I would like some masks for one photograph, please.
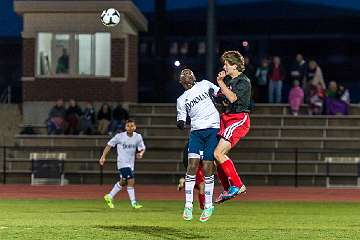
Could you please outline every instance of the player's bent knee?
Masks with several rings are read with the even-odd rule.
[[[215,148],[214,155],[214,156],[217,162],[220,163],[221,163],[221,161],[223,154],[221,150],[217,148],[216,150]]]

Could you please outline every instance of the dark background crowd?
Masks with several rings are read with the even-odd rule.
[[[125,110],[120,103],[113,108],[107,103],[103,103],[97,111],[91,102],[86,102],[84,108],[81,108],[77,102],[73,99],[70,99],[66,108],[63,99],[58,99],[55,105],[50,110],[46,121],[48,134],[70,134],[75,135],[82,134],[93,135],[91,134],[104,135],[111,135],[119,131],[123,131],[125,121],[129,119],[129,115],[126,109]]]
[[[257,66],[253,65],[249,57],[245,57],[246,68],[245,73],[253,81],[253,99],[255,103],[290,103],[292,114],[298,115],[300,106],[304,103],[308,104],[308,113],[312,115],[326,114],[329,115],[348,114],[348,106],[350,103],[350,94],[348,89],[335,81],[325,81],[323,72],[317,61],[312,59],[306,60],[303,55],[299,53],[295,57],[293,63],[287,63],[285,68],[280,56],[266,57],[262,58]]]

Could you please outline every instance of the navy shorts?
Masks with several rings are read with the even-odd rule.
[[[122,168],[118,170],[119,172],[120,178],[128,180],[129,179],[130,179],[134,178],[134,174],[131,168],[129,167],[125,167],[127,168]]]
[[[206,160],[213,161],[214,159],[214,151],[218,143],[218,138],[217,134],[219,130],[220,129],[214,128],[210,128],[208,129],[204,129],[191,131],[190,134],[189,139],[188,158],[201,158],[206,161]]]

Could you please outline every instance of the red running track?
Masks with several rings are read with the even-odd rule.
[[[301,187],[297,188],[291,187],[253,187],[249,186],[246,194],[240,196],[235,200],[248,201],[321,201],[334,202],[332,201],[347,202],[360,202],[360,189],[330,189],[318,187]],[[6,185],[0,185],[0,199],[102,199],[103,195],[111,190],[112,185],[77,185],[55,186],[36,186],[26,185],[8,184]],[[184,191],[178,192],[175,185],[135,185],[137,198],[141,200],[184,200]],[[127,194],[118,194],[118,199],[128,199]],[[214,192],[215,197],[220,193],[221,188],[217,187]]]

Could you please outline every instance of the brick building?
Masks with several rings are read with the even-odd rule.
[[[138,96],[138,32],[147,30],[147,20],[131,1],[78,0],[72,1],[16,0],[13,5],[16,13],[23,16],[24,25],[22,35],[23,47],[22,88],[24,122],[38,122],[44,117],[45,111],[56,99],[61,97],[67,100],[74,97],[77,101],[112,102],[137,102]],[[119,26],[114,27],[105,27],[100,20],[101,11],[110,7],[117,9],[121,14]],[[66,68],[62,67],[65,58]]]

